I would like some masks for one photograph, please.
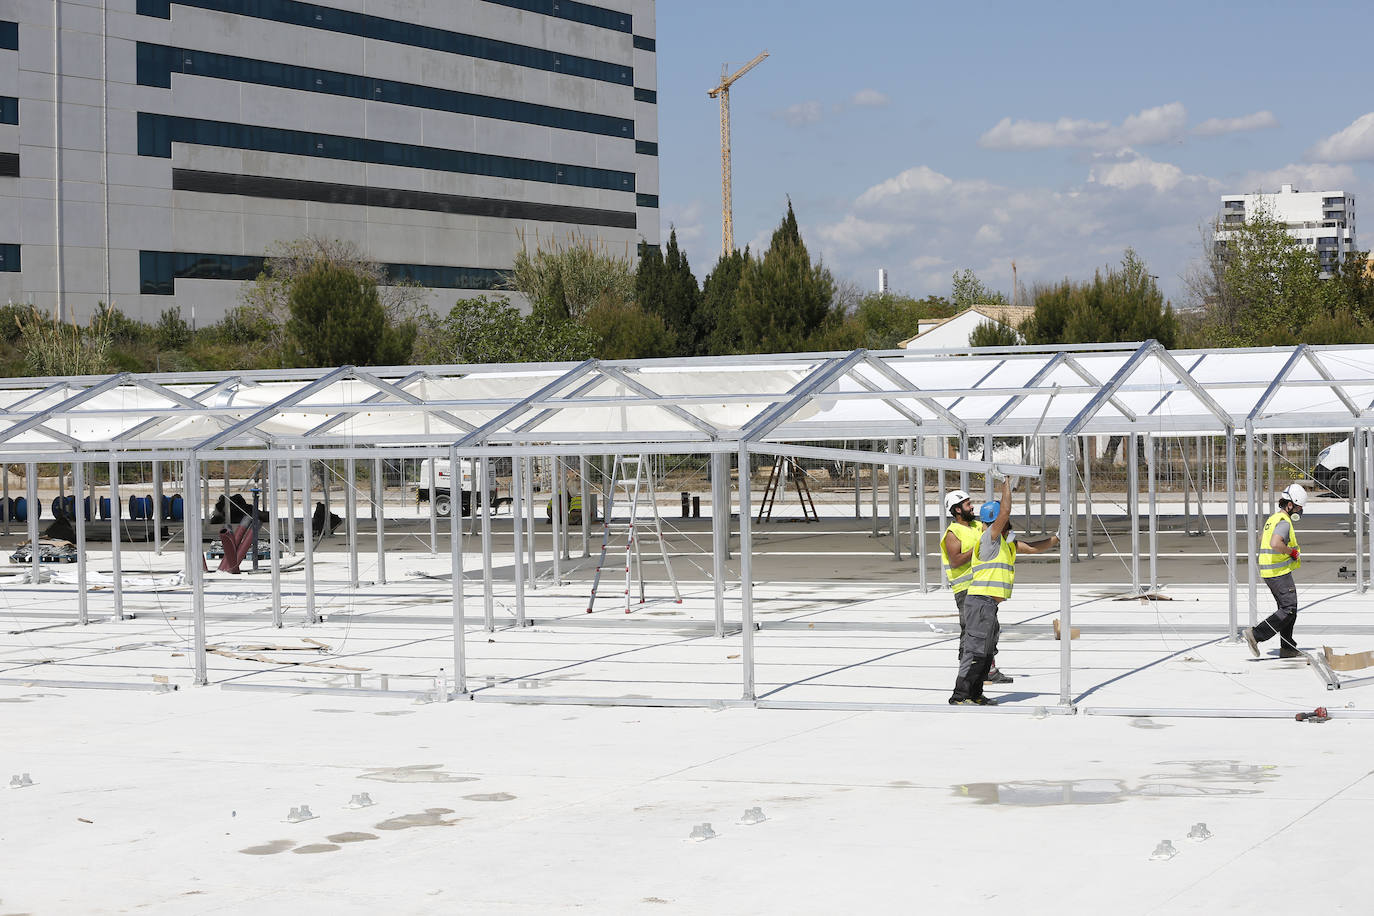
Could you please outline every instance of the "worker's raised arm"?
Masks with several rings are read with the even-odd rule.
[[[1010,478],[1004,478],[1001,485],[999,514],[989,527],[994,541],[1004,535],[1010,518],[1012,505],[1011,500],[1011,482]]]
[[[966,551],[961,549],[959,539],[952,530],[945,534],[944,541],[944,547],[951,567],[960,567],[970,560],[976,547],[976,540],[973,547]]]

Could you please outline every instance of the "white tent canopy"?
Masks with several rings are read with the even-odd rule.
[[[1340,346],[1172,352],[1148,343],[1067,348],[1014,348],[916,353],[897,351],[545,364],[247,371],[229,374],[155,374],[0,381],[0,457],[15,461],[158,457],[193,452],[202,457],[239,450],[435,447],[488,448],[536,443],[566,452],[599,453],[608,445],[708,451],[734,450],[744,443],[945,435],[974,437],[1145,432],[1183,434],[1344,430],[1364,423],[1374,408],[1374,346]]]

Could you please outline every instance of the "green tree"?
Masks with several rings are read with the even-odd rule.
[[[713,269],[703,281],[700,310],[699,339],[703,341],[702,350],[705,355],[718,355],[738,352],[740,334],[735,307],[735,300],[744,266],[751,259],[748,247],[742,253],[737,250],[721,256]]]
[[[539,316],[523,316],[507,297],[482,295],[471,299],[459,300],[445,317],[423,316],[413,358],[420,364],[466,364],[582,360],[594,355],[596,336],[587,328],[572,322],[554,322]]]
[[[1021,337],[1014,328],[996,321],[984,321],[975,327],[970,334],[968,343],[970,347],[998,347],[1015,346],[1022,342]]]
[[[1004,305],[1009,303],[1003,293],[987,288],[970,268],[952,275],[952,289],[951,300],[957,313],[981,304],[989,304]]]
[[[890,349],[917,335],[921,320],[948,318],[956,312],[952,302],[940,296],[931,296],[921,299],[899,294],[870,292],[861,297],[846,320],[846,325],[853,325],[858,334],[854,346],[870,349]]]
[[[807,350],[843,319],[843,313],[834,304],[836,284],[832,274],[818,262],[813,264],[802,237],[789,199],[786,214],[772,237],[769,249],[759,258],[745,260],[735,300],[734,317],[738,331],[737,352],[782,352]]]
[[[375,282],[343,266],[320,261],[293,283],[289,299],[290,313],[286,330],[305,366],[374,365],[383,343],[387,324]]]
[[[268,247],[263,270],[254,281],[243,286],[240,297],[244,323],[258,327],[269,333],[266,345],[276,352],[260,356],[270,365],[284,365],[294,360],[288,344],[287,323],[290,317],[290,295],[297,281],[322,263],[343,268],[372,283],[376,290],[387,324],[400,327],[418,314],[426,294],[423,288],[412,280],[388,276],[385,266],[367,256],[354,243],[318,236],[309,236],[287,242],[274,242]]]
[[[635,303],[625,303],[607,300],[588,310],[581,323],[597,339],[596,354],[601,359],[628,359],[670,356],[680,351],[677,337],[667,326],[661,316],[647,312]]]
[[[633,301],[636,281],[634,269],[627,252],[622,255],[613,254],[604,241],[572,233],[564,243],[553,240],[543,244],[536,238],[536,248],[532,253],[527,244],[516,254],[512,270],[505,280],[505,288],[522,293],[529,301],[535,313],[556,321],[579,320],[589,308],[605,301],[624,303]]]
[[[1039,287],[1034,292],[1034,312],[1019,328],[1027,342],[1033,344],[1111,342],[1155,339],[1167,347],[1175,346],[1179,336],[1179,324],[1171,306],[1164,301],[1153,276],[1133,250],[1127,249],[1119,266],[1097,271],[1092,281],[1083,283],[1066,279],[1058,283]]]
[[[1242,224],[1214,224],[1202,268],[1189,281],[1190,289],[1207,316],[1202,332],[1208,344],[1226,346],[1271,345],[1298,342],[1302,329],[1320,313],[1324,295],[1317,256],[1286,231],[1286,227],[1260,208]]]
[[[15,316],[19,331],[18,348],[26,375],[46,377],[107,374],[112,367],[110,362],[111,334],[98,314],[88,327],[65,323],[43,315],[30,305],[26,312]]]
[[[179,309],[173,308],[167,308],[161,314],[158,322],[153,328],[153,342],[159,350],[163,351],[184,349],[190,342],[192,338],[191,328],[181,316]]]

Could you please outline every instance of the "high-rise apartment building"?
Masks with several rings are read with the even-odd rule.
[[[0,6],[0,240],[0,299],[62,308],[65,317],[84,321],[102,300],[149,321],[169,307],[211,322],[238,302],[240,281],[255,277],[271,245],[307,236],[350,241],[392,273],[430,288],[436,308],[494,285],[522,245],[578,233],[634,255],[639,241],[659,242],[654,0],[322,0],[8,0]]]
[[[1351,252],[1357,250],[1355,223],[1355,201],[1353,196],[1341,190],[1302,192],[1289,185],[1283,185],[1277,194],[1228,195],[1221,198],[1220,226],[1216,235],[1217,243],[1225,243],[1227,237],[1226,226],[1240,224],[1262,211],[1276,221],[1285,225],[1289,233],[1318,256],[1323,277],[1329,277],[1333,268]]]

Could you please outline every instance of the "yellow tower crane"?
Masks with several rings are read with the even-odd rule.
[[[708,97],[720,99],[720,120],[722,163],[722,254],[727,256],[734,250],[733,235],[731,157],[729,95],[731,85],[769,56],[766,49],[731,75],[726,75],[728,64],[722,65],[722,78],[720,84],[708,92]]]

